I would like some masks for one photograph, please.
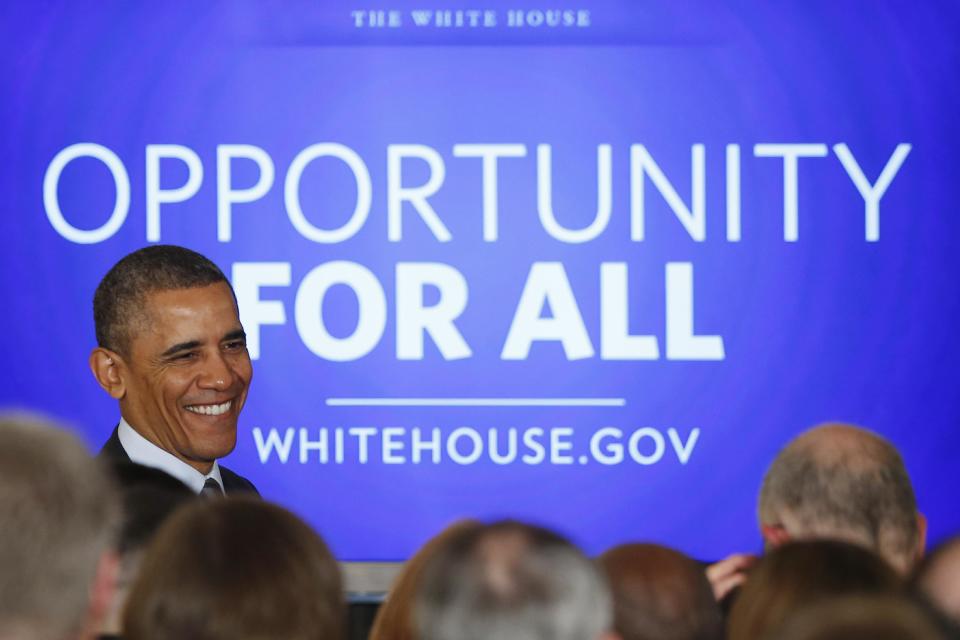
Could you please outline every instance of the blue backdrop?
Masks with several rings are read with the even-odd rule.
[[[530,2],[442,3],[448,13],[413,13],[423,5],[399,0],[389,3],[251,2],[11,2],[0,9],[0,283],[3,377],[0,405],[37,408],[71,422],[95,448],[118,420],[116,406],[95,384],[86,364],[94,339],[90,299],[98,280],[122,255],[154,241],[186,245],[211,257],[235,280],[248,332],[259,345],[254,381],[229,465],[253,479],[264,494],[307,517],[345,560],[401,560],[455,516],[516,516],[559,527],[592,552],[631,538],[662,541],[706,559],[758,547],[754,500],[765,466],[786,439],[824,419],[858,422],[884,434],[902,449],[935,540],[960,528],[955,498],[960,410],[954,375],[960,353],[956,203],[960,10],[950,2],[585,2],[557,7]],[[424,313],[434,332],[418,330]]]

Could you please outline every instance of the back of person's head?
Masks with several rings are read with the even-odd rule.
[[[118,513],[113,486],[107,473],[75,437],[53,425],[26,416],[0,415],[0,637],[39,640],[58,640],[81,637],[97,624],[108,602],[113,578],[108,566]]]
[[[341,639],[345,627],[343,595],[338,565],[320,537],[304,522],[284,508],[253,498],[225,498],[197,502],[180,509],[163,525],[150,544],[143,559],[139,576],[132,587],[123,618],[123,635],[126,640],[314,640]]]
[[[944,616],[948,618],[954,627],[960,630],[960,535],[939,545],[917,568],[912,581],[913,587],[933,606]]]
[[[128,354],[132,328],[144,324],[147,295],[154,292],[207,286],[222,282],[230,286],[227,278],[214,263],[202,255],[189,249],[173,245],[150,245],[125,256],[112,267],[100,282],[95,292],[93,303],[96,338],[99,346],[123,354]]]
[[[915,603],[902,596],[886,595],[871,596],[851,595],[820,603],[801,609],[787,619],[784,624],[758,640],[946,640],[946,637]]]
[[[130,462],[112,462],[110,469],[118,486],[122,505],[117,547],[122,557],[143,550],[166,519],[181,506],[198,498],[189,487],[174,477],[160,470]]]
[[[430,558],[425,568],[415,610],[415,620],[418,640],[489,640],[493,638],[508,638],[512,640],[595,640],[611,630],[612,610],[609,591],[597,567],[567,540],[547,529],[511,521],[504,521],[476,528],[453,538]]]
[[[926,525],[918,513],[915,494],[903,460],[893,445],[879,435],[855,426],[840,424],[824,424],[803,433],[788,444],[773,461],[763,481],[758,502],[758,515],[764,538],[774,544],[790,539],[834,538],[857,543],[877,551],[895,568],[906,574],[922,553]]]
[[[411,558],[406,562],[393,584],[385,601],[378,610],[369,635],[369,640],[415,640],[417,636],[414,628],[413,615],[415,597],[422,580],[424,568],[433,556],[453,539],[481,527],[479,522],[472,520],[464,520],[453,524],[431,539]]]
[[[109,611],[101,627],[101,634],[120,635],[122,613],[130,587],[138,574],[141,560],[146,547],[165,520],[180,507],[197,499],[191,489],[175,478],[159,470],[129,462],[114,462],[111,467],[117,485],[120,489],[121,505],[121,520],[116,545],[116,549],[120,560],[114,595]]]
[[[629,544],[616,547],[602,554],[598,560],[608,579],[614,602],[614,628],[623,640],[718,640],[722,637],[723,627],[721,613],[703,569],[698,563],[678,551],[655,544]]]
[[[792,613],[802,607],[810,605],[822,599],[851,594],[887,594],[898,593],[901,587],[901,578],[882,558],[861,546],[840,541],[816,540],[789,543],[772,551],[761,559],[742,588],[732,608],[728,624],[728,640],[756,640],[779,625]]]

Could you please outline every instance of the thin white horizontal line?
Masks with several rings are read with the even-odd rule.
[[[434,407],[553,407],[558,406],[581,407],[625,407],[625,398],[328,398],[325,404],[329,406]]]

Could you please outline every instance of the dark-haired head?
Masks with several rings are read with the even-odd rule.
[[[756,640],[778,626],[795,610],[835,596],[862,594],[897,594],[901,589],[901,578],[881,557],[866,548],[845,542],[830,540],[815,540],[789,543],[774,550],[763,558],[751,572],[731,611],[728,629],[728,640]]]
[[[137,329],[144,327],[147,320],[145,313],[146,295],[156,291],[183,289],[206,286],[222,282],[229,284],[225,275],[213,262],[195,251],[174,245],[151,245],[136,251],[124,257],[111,268],[101,281],[94,294],[93,305],[97,343],[101,347],[123,354],[128,354],[132,336]]]
[[[625,544],[606,551],[597,559],[609,581],[614,603],[614,627],[623,640],[719,640],[723,633],[722,615],[701,565],[678,551],[657,544]]]
[[[888,595],[848,595],[802,608],[787,618],[783,624],[758,640],[947,640],[948,636],[941,631],[921,607],[904,596]]]
[[[182,247],[158,245],[138,250],[118,262],[103,279],[93,299],[99,345],[90,353],[90,368],[101,387],[119,403],[122,418],[144,438],[206,475],[216,460],[230,453],[236,444],[237,421],[244,404],[253,372],[234,292],[219,268],[203,256]]]
[[[344,605],[338,565],[322,539],[302,520],[283,508],[254,498],[226,498],[189,505],[168,520],[148,547],[139,576],[132,589],[124,616],[123,635],[128,640],[256,640],[340,640],[344,631]]]

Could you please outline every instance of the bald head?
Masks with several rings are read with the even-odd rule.
[[[824,424],[803,433],[788,444],[778,455],[767,472],[760,491],[758,510],[760,524],[766,538],[775,543],[785,539],[831,538],[849,541],[875,550],[901,571],[907,571],[915,562],[922,547],[924,533],[921,529],[913,489],[902,459],[893,445],[879,435],[855,426],[842,424]]]

